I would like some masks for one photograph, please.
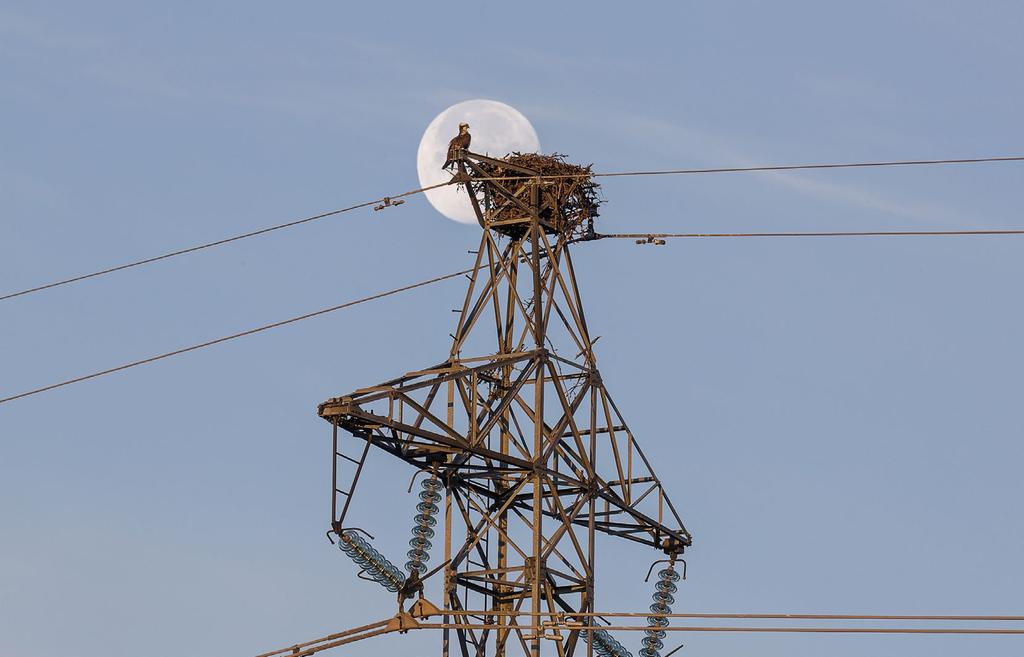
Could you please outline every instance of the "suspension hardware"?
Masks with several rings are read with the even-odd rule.
[[[414,525],[411,531],[412,537],[409,542],[411,549],[407,553],[409,560],[405,565],[407,571],[421,574],[427,570],[426,562],[430,559],[429,551],[432,546],[431,538],[435,535],[433,527],[437,524],[434,516],[439,510],[437,504],[441,499],[440,490],[442,486],[435,473],[430,478],[423,480],[420,484],[423,490],[418,494],[421,502],[417,504],[416,508],[419,513],[414,516]]]
[[[374,207],[374,211],[379,211],[385,208],[390,207],[397,206],[405,203],[405,201],[400,199],[398,200],[393,200],[389,197],[385,197],[381,200],[384,202]]]
[[[631,653],[607,631],[602,629],[581,631],[580,635],[584,642],[588,642],[588,635],[592,635],[594,652],[600,657],[633,657]]]
[[[669,620],[665,615],[672,613],[671,605],[675,602],[673,594],[677,592],[678,588],[676,583],[682,578],[675,568],[676,557],[674,554],[667,560],[656,561],[649,570],[645,581],[648,581],[655,565],[668,561],[668,566],[658,571],[658,579],[655,584],[655,590],[652,596],[653,602],[648,609],[657,616],[647,616],[648,628],[645,632],[645,636],[641,642],[643,646],[639,652],[640,657],[662,657],[660,652],[664,645],[663,640],[667,634],[664,628],[668,626]],[[683,564],[683,579],[685,579],[686,562],[681,560]]]
[[[360,577],[379,583],[389,591],[397,593],[404,584],[406,579],[405,575],[385,557],[371,546],[368,541],[357,534],[355,529],[347,529],[339,534],[338,546],[347,555],[361,568]]]

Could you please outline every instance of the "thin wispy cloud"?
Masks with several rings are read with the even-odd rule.
[[[863,186],[812,179],[804,174],[797,173],[767,172],[767,176],[778,184],[793,190],[803,195],[846,205],[851,205],[911,220],[917,223],[937,226],[950,223],[958,217],[957,213],[943,204],[926,201],[906,201],[892,198]]]
[[[324,125],[350,126],[359,116],[391,114],[396,122],[408,119],[403,104],[382,103],[372,89],[349,74],[353,61],[394,62],[395,72],[414,58],[423,66],[433,66],[420,55],[396,58],[388,58],[388,49],[369,41],[352,38],[343,39],[331,45],[350,51],[350,57],[338,59],[336,54],[319,60],[310,56],[283,63],[279,57],[263,62],[248,55],[240,69],[245,75],[228,77],[223,71],[223,60],[212,66],[208,60],[194,58],[187,51],[178,54],[172,62],[84,29],[75,32],[58,23],[8,11],[0,11],[0,52],[43,55],[47,66],[59,67],[62,72],[74,71],[77,76],[116,92],[115,98],[132,102],[197,105],[262,110],[277,114],[319,121]],[[422,100],[426,93],[421,90],[409,90],[410,101]],[[337,78],[334,84],[324,84],[324,75]]]
[[[127,94],[154,102],[196,104],[254,109],[348,126],[362,115],[392,113],[395,123],[411,120],[401,106],[380,103],[373,93],[361,93],[351,79],[333,86],[302,79],[302,75],[276,79],[273,94],[262,91],[270,86],[250,84],[240,79],[225,84],[215,72],[204,75],[204,62],[177,62],[173,68],[159,60],[114,44],[99,34],[71,30],[61,25],[7,11],[0,11],[0,34],[19,47],[62,52],[61,65],[76,66],[82,75]],[[535,120],[590,126],[626,147],[622,157],[598,167],[669,165],[674,166],[750,166],[780,161],[770,155],[771,141],[739,144],[735,137],[705,127],[658,118],[630,110],[569,106],[544,99],[508,98]],[[903,198],[865,185],[821,179],[819,175],[788,172],[764,174],[764,178],[794,193],[828,202],[861,208],[923,223],[956,221],[957,212],[931,200]],[[382,62],[397,73],[414,60],[436,79],[459,80],[463,65],[411,51],[396,53],[393,45],[386,48],[372,41],[349,37],[342,43],[354,59]],[[427,84],[410,86],[402,92],[410,101],[445,105],[472,97],[494,95],[455,88],[441,89]],[[292,70],[332,70],[330,63],[309,59],[285,68]],[[818,81],[821,93],[836,93],[836,82]],[[893,100],[873,87],[870,94],[883,103]],[[562,66],[582,65],[576,59],[563,56]],[[527,65],[537,66],[548,60],[538,57]]]
[[[620,143],[628,147],[626,159],[607,164],[598,163],[598,168],[608,170],[610,164],[621,170],[624,161],[630,163],[628,168],[726,166],[752,166],[795,163],[768,155],[756,155],[755,150],[767,152],[772,148],[769,142],[740,146],[734,138],[703,127],[689,126],[641,114],[602,111],[601,115],[582,115],[563,107],[538,103],[527,106],[529,115],[555,122],[584,123],[602,131],[612,124],[619,131]],[[960,217],[956,211],[946,205],[929,200],[899,197],[862,184],[821,180],[819,175],[794,172],[764,172],[762,176],[776,185],[805,196],[847,207],[853,206],[928,225],[954,222]]]

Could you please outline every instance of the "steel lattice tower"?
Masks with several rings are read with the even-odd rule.
[[[589,632],[546,621],[543,614],[595,612],[595,534],[604,533],[654,548],[675,558],[692,540],[600,375],[570,253],[571,245],[587,238],[578,225],[570,227],[564,213],[579,180],[541,178],[538,171],[464,151],[456,178],[467,192],[483,231],[449,353],[439,364],[321,403],[318,413],[333,426],[332,531],[340,537],[346,532],[345,517],[370,446],[395,455],[439,482],[437,531],[444,541],[441,565],[422,575],[426,584],[441,590],[445,624],[442,655],[540,655],[542,644],[560,657],[600,652]],[[494,179],[496,167],[515,176]],[[339,439],[339,427],[354,437]],[[580,615],[580,624],[590,625],[590,618]],[[439,586],[430,579],[441,574]]]

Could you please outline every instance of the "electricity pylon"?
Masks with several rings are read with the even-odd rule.
[[[439,364],[321,403],[318,414],[333,425],[334,448],[332,529],[369,577],[410,598],[409,579],[377,562],[344,521],[367,453],[372,445],[429,474],[406,567],[418,587],[439,572],[444,620],[442,655],[447,657],[455,645],[462,657],[521,653],[539,657],[543,643],[560,657],[608,652],[595,631],[547,621],[557,613],[589,627],[595,607],[595,538],[599,532],[657,549],[675,559],[692,539],[601,377],[570,253],[572,245],[590,236],[597,205],[581,191],[585,176],[548,179],[532,167],[463,151],[456,179],[467,193],[483,231],[448,355]],[[435,521],[443,540],[443,563],[429,573],[424,563]],[[339,441],[338,428],[352,434],[356,448],[349,456]]]

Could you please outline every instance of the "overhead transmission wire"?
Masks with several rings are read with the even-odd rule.
[[[811,613],[720,613],[694,612],[654,613],[649,611],[639,612],[588,612],[544,611],[452,610],[447,610],[446,615],[483,617],[490,616],[519,617],[549,617],[557,619],[582,618],[596,617],[601,619],[623,617],[657,617],[687,619],[748,619],[815,620],[872,620],[885,621],[898,620],[921,621],[953,621],[976,622],[983,621],[1024,622],[1024,615],[960,614],[843,614]]]
[[[760,165],[741,167],[727,167],[692,169],[642,170],[638,171],[593,173],[591,177],[616,177],[669,175],[707,173],[722,173],[830,169],[886,167],[933,165],[972,164],[976,163],[1024,161],[1024,156],[1001,156],[995,157],[919,160],[899,160],[845,163],[827,163],[784,165]],[[584,174],[553,174],[544,178],[580,177]]]
[[[1,404],[193,351],[378,299],[446,280],[469,273],[474,270],[468,269],[411,284],[352,301],[150,357],[27,391],[0,399]],[[14,297],[161,260],[328,217],[379,203],[391,206],[391,201],[449,185],[455,181],[449,181],[293,221],[146,259],[2,296],[0,301]],[[930,235],[1009,235],[1024,234],[1024,230],[1009,229],[1005,230],[893,231],[791,232],[759,233],[631,233],[599,234],[590,239],[639,239],[739,237],[828,237]],[[1024,161],[1024,157],[1009,157],[935,160],[924,160],[826,164],[780,165],[754,167],[598,173],[594,176],[616,176],[808,169],[937,164],[950,164],[1009,161]]]
[[[35,389],[0,399],[0,404],[115,373],[122,370],[208,347],[225,342],[263,332],[281,326],[412,290],[472,272],[472,268],[435,277],[338,305],[256,327],[250,330],[198,344],[101,370],[91,374]],[[918,235],[1015,235],[1024,234],[1024,229],[1009,229],[1005,230],[880,230],[817,232],[634,232],[598,234],[587,240],[636,238],[638,244],[652,242],[652,240],[679,237],[828,237]]]
[[[157,355],[86,375],[74,378],[0,399],[0,404],[153,362],[282,326],[428,285],[473,272],[471,268],[418,282],[345,303],[258,327],[198,344]],[[656,239],[681,238],[717,238],[768,237],[829,237],[874,236],[939,235],[1024,235],[1024,229],[1015,230],[907,231],[814,232],[740,233],[639,233],[599,234],[588,240],[636,238],[638,243],[646,243]]]
[[[379,299],[454,278],[472,272],[473,268],[435,277],[344,303],[257,327],[229,335],[131,362],[89,374],[69,379],[53,384],[27,391],[0,399],[1,404],[92,379],[186,353],[198,350],[228,341],[258,333]]]
[[[288,228],[297,226],[360,209],[381,204],[388,207],[394,199],[402,199],[459,182],[453,179],[448,181],[330,211],[217,240],[114,266],[1,295],[0,301],[6,300],[137,267]],[[768,165],[758,166],[600,172],[584,174],[549,174],[538,176],[539,179],[555,179],[585,176],[594,177],[622,177],[781,171],[937,165],[946,165],[1024,161],[1024,156],[1001,156],[995,157],[919,160],[903,160],[845,163],[821,163],[786,165]],[[479,178],[476,180],[503,180],[509,177]]]
[[[783,237],[871,237],[894,236],[973,236],[1024,235],[1024,229],[981,229],[979,230],[885,230],[863,231],[814,231],[803,232],[799,231],[781,232],[720,232],[662,233],[623,233],[597,234],[592,240],[609,239],[631,239],[644,240],[686,238],[760,238]]]
[[[756,633],[814,633],[893,634],[994,635],[1024,635],[1024,628],[949,628],[821,627],[797,626],[792,627],[772,626],[696,626],[677,625],[658,628],[670,632]],[[422,629],[500,629],[508,626],[493,624],[449,623],[437,623],[435,624],[420,624]],[[563,629],[622,631],[646,631],[650,629],[648,625],[603,625],[580,626],[564,625]],[[552,626],[540,625],[517,625],[517,629],[530,630],[551,629]]]
[[[490,629],[510,626],[469,623],[459,617],[495,616],[550,617],[561,619],[563,623],[523,624],[516,623],[513,627],[522,631],[550,630],[557,625],[567,630],[585,631],[590,630],[639,631],[646,630],[648,626],[604,626],[583,624],[580,619],[589,618],[652,616],[697,619],[750,619],[871,620],[884,621],[901,620],[924,621],[1024,621],[1024,616],[984,615],[961,615],[803,614],[734,614],[688,613],[653,614],[649,612],[541,612],[517,611],[507,612],[452,610],[448,609],[439,614],[455,616],[454,622],[420,623],[415,629]],[[1024,629],[1000,627],[902,627],[752,626],[709,626],[681,625],[661,628],[675,632],[735,633],[913,634],[940,635],[1023,635]],[[256,657],[273,657],[286,654],[307,657],[318,652],[393,631],[400,631],[401,627],[382,629],[390,619],[294,644],[288,647],[264,653]]]
[[[160,261],[241,240],[308,223],[329,217],[383,203],[421,193],[450,184],[445,182],[389,197],[385,197],[279,224],[221,239],[165,253],[160,255],[118,265],[81,275],[18,291],[0,296],[0,301],[30,294],[100,276]]]

